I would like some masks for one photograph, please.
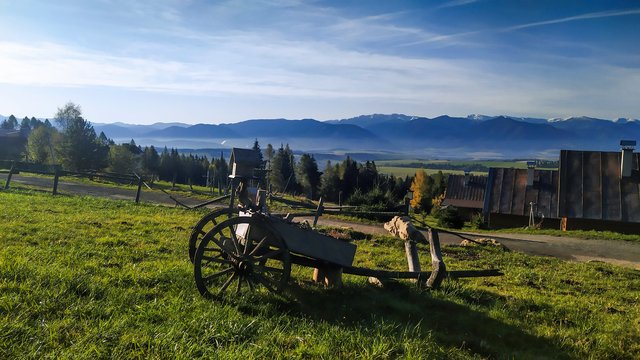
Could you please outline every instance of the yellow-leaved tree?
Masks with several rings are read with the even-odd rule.
[[[417,171],[411,184],[410,188],[413,193],[413,198],[410,203],[411,207],[417,210],[429,210],[424,207],[425,203],[430,202],[429,193],[429,186],[428,182],[429,178],[424,170]]]

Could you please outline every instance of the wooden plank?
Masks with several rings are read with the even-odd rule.
[[[566,176],[567,186],[566,190],[567,198],[566,206],[567,210],[566,216],[570,218],[582,218],[583,214],[582,209],[582,151],[572,151],[568,153],[567,160],[567,171]]]
[[[622,217],[621,211],[620,170],[620,154],[618,153],[607,152],[602,154],[603,158],[602,165],[602,187],[603,191],[602,196],[602,220],[606,220],[621,221]]]
[[[600,165],[601,152],[584,152],[583,185],[583,217],[590,219],[602,219],[601,188],[601,181],[602,175],[600,172]]]
[[[536,186],[537,192],[536,200],[537,206],[537,212],[543,214],[546,218],[550,217],[549,211],[550,203],[550,183],[551,171],[536,170],[536,175],[538,179],[537,188]]]
[[[510,207],[512,199],[511,197],[513,184],[513,176],[511,173],[512,169],[503,169],[504,174],[503,174],[501,186],[501,191],[499,207],[499,213],[508,214],[510,213]]]
[[[559,168],[558,170],[559,174],[558,197],[558,217],[565,217],[567,214],[567,205],[566,207],[567,199],[566,189],[567,183],[566,179],[567,167],[567,158],[568,150],[561,150],[560,157]]]
[[[496,169],[495,181],[493,183],[493,187],[490,213],[500,213],[500,204],[502,197],[502,184],[504,176],[504,169]]]
[[[282,236],[291,252],[303,255],[342,266],[348,266],[352,265],[356,250],[356,245],[336,239],[332,237],[321,234],[314,231],[301,228],[283,221],[273,221],[272,225],[277,232]]]
[[[559,179],[560,171],[551,171],[551,187],[550,192],[549,213],[549,217],[554,218],[559,218],[558,211],[558,194],[560,183]]]
[[[527,170],[514,170],[514,185],[512,195],[511,213],[515,215],[528,215],[529,211],[529,207],[527,203],[526,205],[527,191],[530,189],[527,185]]]

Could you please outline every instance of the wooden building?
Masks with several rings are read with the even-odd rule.
[[[622,151],[616,152],[562,150],[560,156],[560,184],[558,198],[558,213],[562,221],[561,228],[566,230],[581,229],[607,230],[630,233],[640,233],[640,175],[639,166],[640,154],[633,152],[635,141],[622,141]]]
[[[449,175],[447,183],[447,188],[445,192],[445,197],[441,206],[453,206],[459,209],[465,220],[470,220],[473,214],[481,213],[483,208],[485,191],[487,180],[487,176],[477,176],[466,173],[463,175]]]
[[[543,228],[558,228],[560,224],[558,216],[558,194],[559,174],[557,170],[539,170],[531,167],[527,169],[503,168],[490,168],[487,180],[487,184],[484,198],[483,211],[487,224],[492,228],[529,227],[532,211],[534,223]]]

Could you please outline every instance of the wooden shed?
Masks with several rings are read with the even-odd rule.
[[[562,219],[561,229],[583,229],[606,230],[631,233],[640,233],[640,178],[639,163],[640,154],[633,152],[633,147],[624,148],[619,152],[584,151],[562,150],[560,156],[560,170],[561,180],[559,190],[559,215]]]
[[[462,214],[468,221],[473,214],[482,212],[484,201],[484,197],[487,180],[487,176],[478,176],[469,174],[461,175],[452,175],[448,176],[447,187],[445,193],[445,197],[442,203],[443,206],[453,206],[459,209]]]
[[[557,170],[518,169],[512,168],[490,168],[488,176],[483,208],[485,219],[489,226],[493,228],[521,227],[528,226],[532,206],[536,224],[541,222],[542,228],[558,228],[560,221],[557,214],[559,174]]]

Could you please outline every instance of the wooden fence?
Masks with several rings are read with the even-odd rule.
[[[8,170],[7,178],[4,187],[5,189],[9,189],[13,174],[24,173],[28,173],[53,176],[53,180],[52,191],[53,195],[58,194],[58,185],[60,176],[68,176],[82,178],[87,178],[92,180],[97,179],[101,179],[121,183],[137,184],[137,188],[135,202],[139,204],[142,186],[144,181],[138,174],[125,174],[105,172],[90,171],[80,172],[63,170],[60,165],[42,164],[38,164],[16,161],[0,160],[0,169],[4,169]]]

